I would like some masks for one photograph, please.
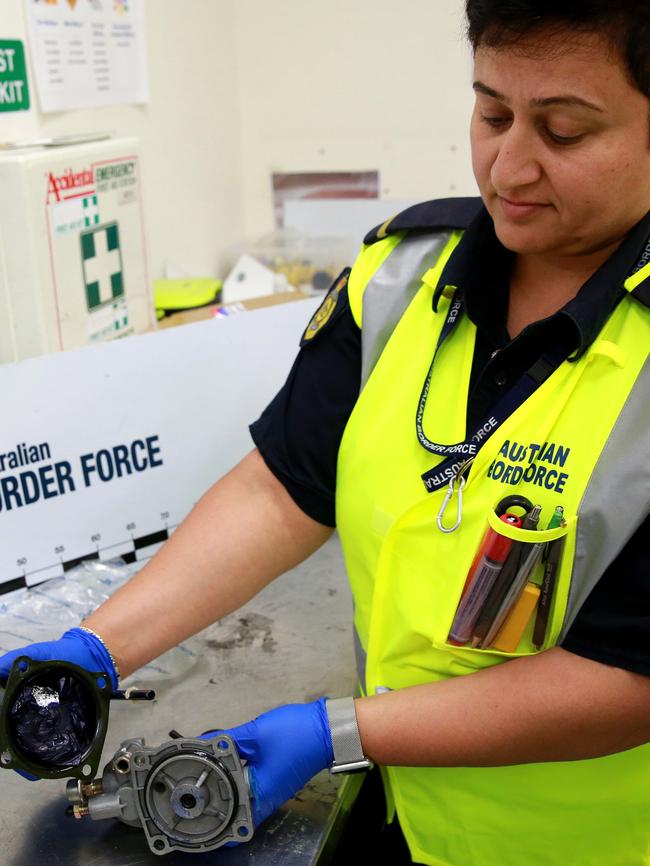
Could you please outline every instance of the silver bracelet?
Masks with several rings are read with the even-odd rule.
[[[122,678],[121,677],[118,665],[113,655],[102,637],[93,630],[86,626],[80,624],[79,628],[91,635],[99,641],[106,651],[114,667],[118,680]]]

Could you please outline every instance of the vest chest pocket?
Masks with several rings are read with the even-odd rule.
[[[575,518],[563,518],[561,524],[552,528],[539,530],[521,528],[517,515],[507,514],[500,517],[492,509],[488,514],[488,528],[469,570],[453,617],[433,645],[461,655],[474,655],[477,663],[482,656],[487,663],[487,656],[518,656],[536,653],[548,646],[551,639],[551,616],[557,621],[558,605],[566,606],[566,576],[568,572],[566,544],[568,535],[575,523]],[[549,521],[550,516],[543,511],[538,515],[541,525]]]

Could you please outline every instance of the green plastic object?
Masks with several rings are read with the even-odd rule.
[[[73,778],[83,781],[93,780],[97,771],[107,731],[112,688],[109,676],[104,672],[91,673],[72,663],[60,661],[36,662],[25,655],[15,660],[0,699],[0,767],[25,772],[43,779]]]

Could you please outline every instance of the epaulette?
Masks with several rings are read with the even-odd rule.
[[[632,274],[624,281],[624,288],[638,301],[645,306],[650,308],[650,240],[646,246],[639,264]]]
[[[369,245],[399,231],[416,232],[422,233],[449,228],[466,228],[477,215],[482,205],[481,197],[456,197],[454,198],[438,199],[416,204],[393,216],[369,232],[364,239],[364,244]]]
[[[650,273],[647,273],[643,281],[639,283],[636,287],[630,290],[630,294],[637,300],[645,306],[650,308]]]
[[[623,284],[625,289],[638,301],[646,307],[650,307],[650,211],[630,234],[630,239],[634,238],[639,244],[638,251],[635,257],[635,264],[633,270],[628,275]]]

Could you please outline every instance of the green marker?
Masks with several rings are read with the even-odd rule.
[[[557,506],[555,509],[550,521],[546,529],[553,529],[559,527],[562,523],[564,511],[562,506]]]

